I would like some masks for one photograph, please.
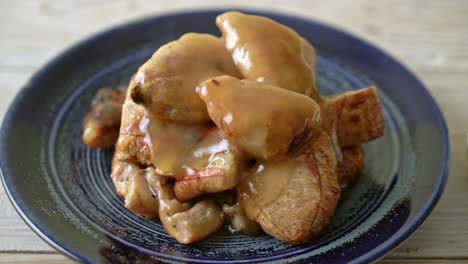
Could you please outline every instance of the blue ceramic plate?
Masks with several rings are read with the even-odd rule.
[[[365,145],[365,173],[345,192],[330,226],[310,244],[298,246],[286,244],[266,235],[254,238],[243,235],[232,235],[224,230],[201,242],[191,245],[180,245],[165,233],[159,221],[148,219],[128,212],[115,192],[109,176],[113,149],[92,150],[84,145],[81,140],[83,118],[94,94],[101,86],[127,84],[139,65],[146,61],[158,47],[188,32],[200,32],[220,34],[214,23],[215,17],[224,10],[210,10],[180,13],[144,19],[112,29],[82,42],[63,53],[37,72],[16,97],[5,117],[1,130],[0,160],[4,186],[12,202],[26,223],[47,242],[70,257],[83,262],[133,262],[138,259],[143,263],[176,262],[244,263],[253,262],[341,263],[345,262],[362,263],[376,260],[404,241],[424,220],[434,207],[444,188],[449,168],[449,144],[446,125],[436,104],[422,84],[406,69],[392,58],[370,44],[330,27],[303,18],[264,12],[248,12],[270,17],[294,29],[317,48],[318,88],[324,95],[376,85],[381,98],[385,120],[385,136]]]

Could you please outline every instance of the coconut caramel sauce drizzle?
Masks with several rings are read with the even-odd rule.
[[[217,142],[213,145],[208,145],[210,146],[203,147],[196,149],[192,152],[194,157],[198,158],[203,156],[204,155],[209,155],[209,160],[211,160],[212,159],[214,154],[221,152],[228,151],[228,147],[229,145],[227,140],[225,139],[220,140],[222,141]]]
[[[299,162],[296,157],[286,157],[279,162],[273,161],[259,162],[252,168],[248,171],[236,189],[241,204],[247,202],[255,203],[261,205],[272,201],[281,194],[288,183],[292,173],[297,166]]]
[[[229,153],[232,147],[219,130],[211,124],[209,125],[189,125],[179,124],[168,121],[159,120],[152,116],[149,112],[145,111],[138,124],[138,128],[145,144],[150,150],[151,155],[150,162],[155,168],[158,173],[164,176],[173,177],[177,179],[184,171],[193,169],[200,170],[222,157],[216,156],[217,153]],[[233,119],[232,115],[226,119]]]
[[[210,131],[207,132],[203,139],[201,139],[199,143],[189,150],[184,161],[183,168],[188,169],[186,170],[195,169],[199,170],[209,165],[220,159],[224,157],[216,154],[221,153],[230,153],[232,148],[232,147],[228,141],[216,127],[212,127]]]
[[[215,154],[223,152],[225,153],[230,152],[232,147],[217,128],[212,126],[193,130],[194,125],[183,125],[152,118],[151,113],[145,112],[139,123],[140,132],[144,135],[144,142],[152,148],[152,162],[158,171],[164,161],[164,156],[168,156],[166,149],[173,152],[173,162],[171,166],[172,171],[169,175],[177,179],[184,171],[188,174],[193,174],[197,170],[201,170],[218,159],[223,159]],[[289,180],[291,170],[293,170],[297,163],[293,158],[286,162],[282,162],[280,166],[274,166],[276,169],[267,169],[273,166],[265,161],[266,169],[263,163],[259,163],[253,176],[246,180],[246,188],[239,187],[241,195],[239,195],[245,199],[255,198],[259,193],[262,193],[262,199],[273,200],[286,185]],[[230,123],[236,118],[230,111],[223,116],[223,120],[226,124]],[[304,121],[309,122],[316,123],[321,117],[320,113],[318,112]],[[196,86],[197,91],[202,94],[206,92],[206,86]],[[163,135],[171,135],[165,140],[157,139]],[[277,182],[280,188],[271,186],[270,182]],[[176,142],[170,143],[173,138],[181,139]],[[180,145],[180,141],[186,143]],[[168,168],[163,164],[162,168]]]

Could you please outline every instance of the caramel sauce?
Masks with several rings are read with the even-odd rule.
[[[263,17],[243,14],[238,12],[227,12],[217,17],[216,23],[222,32],[226,48],[231,54],[234,62],[246,79],[253,80],[277,86],[310,96],[316,101],[320,101],[321,99],[316,88],[315,79],[316,70],[315,59],[315,50],[307,41],[302,38],[293,30],[270,19]]]
[[[138,132],[143,143],[143,148],[148,149],[149,153],[149,163],[155,167],[157,172],[163,175],[177,178],[181,175],[183,170],[190,169],[195,169],[200,170],[212,163],[223,156],[214,156],[218,153],[227,153],[231,150],[229,143],[215,127],[203,125],[184,125],[162,120],[152,117],[150,113],[146,112],[141,118],[138,125]]]
[[[233,12],[227,12],[217,17],[216,23],[223,33],[223,39],[206,34],[189,33],[161,47],[138,71],[132,78],[123,107],[119,137],[113,162],[112,177],[118,194],[125,199],[125,206],[135,213],[151,217],[159,216],[165,230],[180,243],[194,243],[217,231],[227,216],[233,230],[251,234],[258,233],[260,228],[279,239],[294,244],[308,242],[329,223],[340,196],[340,190],[336,176],[338,159],[344,177],[357,175],[362,168],[362,150],[354,146],[383,134],[383,120],[380,111],[380,103],[374,88],[348,94],[339,100],[324,100],[318,93],[315,82],[315,50],[308,42],[291,29],[266,18]],[[232,193],[234,189],[237,196],[237,202],[219,201],[223,191]],[[93,137],[92,131],[85,125],[84,137]],[[103,121],[114,121],[119,119],[109,115]],[[103,105],[102,114],[113,105]],[[352,147],[342,151],[343,145]]]
[[[228,140],[248,154],[250,158],[269,160],[276,158],[288,152],[290,148],[306,140],[321,128],[321,117],[319,105],[312,99],[306,96],[271,85],[249,80],[241,80],[225,75],[208,80],[201,85],[199,95],[206,102],[209,115]]]
[[[212,128],[203,139],[198,142],[194,147],[189,150],[185,158],[183,165],[184,168],[188,168],[200,170],[210,164],[214,163],[219,159],[223,159],[223,155],[215,155],[221,153],[229,153],[231,150],[229,142],[224,138],[219,130],[215,128]]]
[[[152,58],[140,67],[131,85],[131,96],[136,103],[146,106],[152,114],[161,119],[182,123],[190,124],[207,123],[209,119],[205,105],[195,92],[197,86],[206,79],[225,74],[242,77],[232,60],[230,55],[225,48],[223,40],[209,34],[187,33],[180,38],[161,47],[153,54]]]
[[[240,200],[241,204],[254,204],[259,207],[261,207],[275,200],[285,189],[293,172],[300,162],[295,159],[291,158],[273,162],[260,162],[250,169],[237,187],[236,191]]]
[[[207,128],[204,126],[189,126],[172,123],[154,118],[150,118],[147,115],[141,119],[139,128],[142,134],[144,134],[144,142],[151,148],[151,163],[160,171],[164,172],[165,175],[175,176],[179,174],[183,166],[185,157],[192,152],[192,148],[199,142],[202,137],[204,132]]]

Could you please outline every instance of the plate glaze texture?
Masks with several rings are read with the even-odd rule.
[[[331,94],[375,85],[381,98],[385,122],[385,135],[365,145],[365,172],[344,193],[330,225],[310,244],[293,246],[268,236],[251,237],[222,230],[206,240],[190,245],[181,245],[165,233],[159,221],[138,216],[126,210],[121,199],[117,196],[109,175],[113,149],[90,149],[81,141],[82,121],[92,97],[100,87],[127,84],[131,76],[159,47],[189,31],[221,35],[214,23],[216,16],[225,10],[208,10],[187,12],[148,18],[114,28],[84,41],[69,49],[38,71],[17,96],[5,117],[1,131],[0,160],[4,186],[13,204],[27,224],[48,243],[72,258],[87,263],[106,262],[177,263],[181,262],[240,263],[254,262],[295,263],[367,263],[378,259],[404,241],[426,218],[441,195],[447,178],[449,161],[449,145],[445,123],[436,104],[422,84],[405,68],[380,50],[361,40],[335,29],[306,19],[273,13],[243,11],[269,17],[292,28],[312,43],[317,50],[317,80],[321,94]]]

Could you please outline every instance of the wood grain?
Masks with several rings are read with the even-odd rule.
[[[61,51],[90,35],[115,25],[146,16],[177,10],[205,7],[247,6],[252,8],[267,9],[309,17],[335,26],[360,37],[383,49],[407,66],[422,80],[437,101],[447,121],[452,147],[452,164],[447,188],[433,213],[415,234],[385,259],[381,263],[468,263],[468,208],[466,200],[468,189],[467,135],[468,129],[468,31],[468,1],[459,0],[447,1],[430,0],[398,1],[388,0],[381,1],[361,0],[324,1],[291,0],[282,3],[272,0],[249,1],[213,0],[192,1],[176,0],[155,2],[139,0],[131,1],[56,1],[0,1],[0,117],[0,121],[14,96],[33,73]],[[37,237],[22,221],[11,206],[2,188],[0,189],[0,252],[19,252],[17,253],[0,253],[0,262],[11,263],[65,263],[66,259],[60,255],[49,253],[56,252]],[[24,254],[20,252],[40,252],[43,254]]]
[[[58,254],[45,254],[23,253],[0,253],[0,263],[17,264],[29,263],[42,264],[52,264],[56,263],[65,264],[71,264],[76,262],[62,255]],[[378,263],[385,264],[418,264],[422,263],[431,264],[458,264],[467,263],[468,259],[427,259],[423,258],[417,259],[393,259],[391,258],[382,260]]]
[[[423,258],[425,259],[385,259],[380,261],[379,263],[382,264],[419,264],[423,263],[428,264],[456,264],[467,263],[468,261],[467,259],[427,259]]]
[[[24,254],[18,253],[0,253],[0,263],[22,264],[25,263],[48,264],[68,264],[77,263],[73,261],[74,260],[69,259],[62,255],[58,254],[38,254],[22,253]]]

